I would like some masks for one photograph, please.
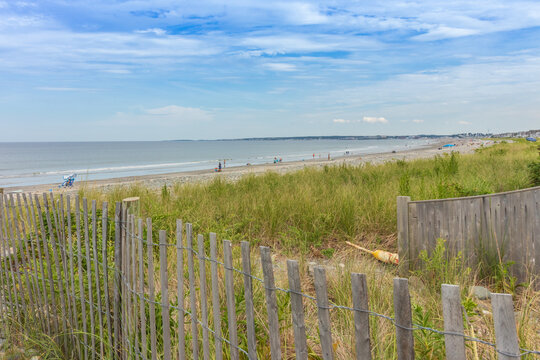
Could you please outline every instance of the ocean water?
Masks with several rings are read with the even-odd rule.
[[[354,155],[396,151],[426,146],[434,140],[420,139],[408,140],[384,139],[382,140],[241,140],[219,141],[167,141],[145,142],[96,142],[0,143],[0,187],[13,187],[31,185],[61,183],[65,174],[77,173],[77,181],[101,179],[129,176],[167,173],[207,169],[212,169],[218,166],[218,161],[226,160],[227,167],[249,164],[272,163],[275,156],[286,161],[308,160],[314,157],[326,159],[329,153],[332,157],[343,156],[347,150]]]

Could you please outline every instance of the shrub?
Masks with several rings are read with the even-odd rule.
[[[540,160],[536,160],[538,161],[531,162],[528,166],[528,173],[530,181],[532,186],[540,186]]]

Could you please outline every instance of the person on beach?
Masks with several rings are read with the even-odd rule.
[[[221,172],[222,168],[222,166],[221,162],[219,162],[218,167],[218,172]]]

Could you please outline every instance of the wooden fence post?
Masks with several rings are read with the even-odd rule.
[[[271,360],[281,360],[280,334],[279,329],[279,323],[277,301],[273,268],[270,248],[268,247],[260,246],[260,253],[264,279],[268,319],[269,333],[271,353]]]
[[[497,350],[507,353],[508,355],[498,353],[498,360],[510,360],[519,358],[520,352],[515,320],[512,298],[511,294],[503,294],[491,293],[491,300],[493,311],[493,317],[495,329],[496,341],[496,346]]]
[[[121,334],[122,329],[120,321],[121,321],[120,311],[121,293],[120,295],[121,281],[120,272],[122,267],[121,248],[122,218],[122,202],[115,202],[115,231],[114,254],[115,271],[114,278],[114,302],[113,306],[114,318],[114,349],[118,357],[120,357],[122,345]]]
[[[255,327],[254,320],[254,309],[253,298],[252,283],[251,272],[250,249],[250,243],[246,241],[241,241],[242,267],[244,274],[244,289],[246,308],[246,320],[247,332],[248,352],[250,360],[257,360]]]
[[[333,360],[333,343],[331,333],[331,327],[328,296],[327,291],[326,272],[324,267],[320,266],[316,266],[314,269],[314,283],[316,294],[316,298],[318,310],[319,330],[323,360]]]
[[[239,359],[237,327],[235,304],[233,269],[232,246],[231,242],[228,240],[223,240],[223,250],[225,274],[226,295],[229,331],[229,339],[230,343],[231,359]]]
[[[294,260],[287,260],[288,279],[289,283],[291,310],[294,333],[296,360],[308,360],[308,353],[306,332],[305,323],[305,317],[301,292],[301,286],[298,262]]]
[[[358,360],[371,360],[370,334],[369,321],[369,315],[367,312],[357,311],[360,310],[369,311],[368,302],[368,291],[366,278],[366,274],[351,273],[351,285],[353,304],[354,308],[358,310],[354,312],[355,328],[355,336],[356,358]]]
[[[160,230],[159,233],[160,272],[161,292],[162,296],[161,300],[162,324],[163,354],[163,360],[171,360],[171,349],[170,326],[170,320],[168,286],[167,257],[167,235],[165,230]]]
[[[394,278],[393,282],[395,323],[396,327],[396,341],[398,360],[412,360],[415,358],[414,349],[414,339],[412,327],[412,319],[410,297],[408,286],[408,280],[403,278]]]
[[[192,224],[188,223],[186,225],[186,240],[187,244],[188,266],[188,273],[190,293],[190,305],[191,317],[192,339],[192,352],[194,360],[199,358],[198,328],[197,313],[197,308],[195,276],[194,271],[193,245],[193,241]]]
[[[397,217],[398,239],[399,270],[399,274],[404,277],[408,275],[409,269],[409,237],[408,204],[411,200],[409,196],[397,196]]]
[[[444,331],[463,334],[463,318],[461,301],[460,290],[459,286],[455,285],[442,284],[441,289],[444,324]],[[445,340],[446,360],[465,360],[466,358],[464,336],[445,334]]]
[[[212,289],[212,302],[214,322],[215,342],[215,353],[214,355],[216,360],[222,360],[223,356],[222,352],[221,327],[221,314],[220,310],[219,289],[218,271],[217,262],[217,235],[214,233],[210,233],[210,247],[211,267]]]

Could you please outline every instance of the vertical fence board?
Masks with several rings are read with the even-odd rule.
[[[394,278],[393,284],[394,300],[394,307],[396,330],[396,336],[397,354],[399,360],[410,360],[414,359],[414,338],[412,328],[412,319],[410,298],[407,279],[399,278]]]
[[[114,274],[113,307],[114,329],[114,354],[113,358],[120,358],[121,348],[121,323],[120,306],[121,296],[120,292],[121,282],[120,272],[121,266],[121,229],[122,225],[121,222],[122,208],[121,202],[115,202],[115,227],[114,250],[114,264],[115,270]]]
[[[66,198],[67,227],[68,231],[67,230],[68,238],[67,236],[68,246],[69,262],[70,286],[72,305],[72,315],[74,323],[74,331],[80,331],[81,328],[78,317],[77,304],[75,293],[76,289],[75,278],[74,257],[73,244],[72,220],[71,203],[71,198],[69,194]],[[79,358],[82,358],[82,354],[80,341],[79,337],[76,337],[77,345],[77,350]],[[109,332],[109,338],[111,335],[109,330]]]
[[[189,222],[187,225],[186,223],[186,228],[188,264],[188,272],[190,292],[190,308],[191,314],[192,336],[192,351],[194,359],[198,359],[199,349],[198,337],[197,316],[196,296],[195,285],[194,265],[193,252],[193,239],[192,226]]]
[[[231,359],[239,359],[236,313],[235,308],[234,283],[232,261],[232,245],[230,241],[224,239],[223,244],[224,265],[225,271],[225,283],[226,289],[227,307],[229,331],[229,335]]]
[[[19,313],[19,318],[25,318],[27,315],[26,302],[23,290],[25,289],[24,283],[21,277],[21,266],[20,266],[17,254],[19,253],[19,248],[17,243],[20,242],[20,237],[16,235],[16,230],[13,218],[13,211],[10,216],[9,209],[6,212],[7,227],[12,240],[10,244],[14,255],[9,258],[13,259],[15,272],[17,280],[18,287],[15,288],[15,297],[17,300],[17,302],[20,297],[20,306],[23,313]],[[9,199],[6,203],[9,208],[13,209],[13,199],[8,197],[5,199]],[[54,287],[54,281],[50,285]]]
[[[44,193],[44,202],[46,218],[47,223],[49,232],[49,237],[53,254],[54,263],[57,270],[57,277],[58,287],[61,309],[62,324],[63,328],[64,334],[67,332],[66,309],[66,303],[64,295],[62,279],[62,272],[59,261],[58,254],[57,246],[50,214],[51,209],[54,217],[54,209],[50,208],[47,199],[46,195]],[[51,208],[53,205],[53,201],[51,201]]]
[[[410,246],[409,241],[409,208],[410,196],[397,196],[397,217],[398,239],[398,252],[400,263],[400,272],[404,277],[409,271],[409,258],[410,260],[409,250]]]
[[[215,233],[210,233],[210,247],[211,267],[212,289],[212,298],[213,314],[215,338],[215,356],[216,360],[222,360],[223,354],[222,356],[221,323],[220,303],[219,290],[218,268],[217,263],[217,241]]]
[[[316,293],[318,312],[319,331],[323,360],[333,360],[333,344],[331,332],[331,327],[329,307],[326,278],[326,272],[324,267],[320,266],[316,266],[314,269],[314,285]]]
[[[148,281],[149,303],[150,336],[151,354],[152,360],[157,360],[157,347],[156,326],[155,303],[155,293],[154,272],[154,268],[152,226],[152,222],[149,217],[147,220],[147,242],[148,264]]]
[[[83,339],[83,343],[84,359],[88,359],[88,348],[89,348],[88,344],[87,319],[86,306],[82,263],[83,255],[81,233],[81,225],[80,200],[78,196],[75,199],[75,208],[76,230],[77,241],[78,255],[78,263],[79,297],[79,302],[81,311],[82,323]]]
[[[29,228],[29,239],[31,251],[32,263],[32,271],[34,279],[37,296],[38,304],[37,302],[38,310],[36,315],[40,319],[41,327],[44,332],[47,327],[43,309],[45,305],[43,297],[42,289],[39,283],[38,267],[37,262],[36,251],[34,243],[38,241],[37,239],[39,235],[37,229],[35,225],[35,219],[32,214],[30,210],[27,197],[25,193],[22,194],[27,217],[27,221]],[[73,321],[74,317],[72,312],[71,317]],[[34,236],[31,235],[34,233]]]
[[[104,358],[104,340],[103,333],[104,325],[102,313],[103,313],[102,305],[101,300],[101,286],[100,282],[99,261],[98,255],[97,234],[98,230],[97,221],[97,205],[96,200],[92,200],[92,242],[94,262],[94,273],[96,293],[98,318],[99,328],[100,358]],[[107,238],[102,238],[102,244],[106,239]]]
[[[497,350],[504,353],[498,353],[498,360],[509,360],[519,358],[520,352],[515,320],[512,298],[511,294],[501,294],[491,293],[491,300],[493,311],[493,317],[495,329],[496,341],[496,346]]]
[[[95,359],[96,353],[96,346],[95,342],[96,338],[94,316],[94,306],[93,295],[92,278],[92,274],[90,252],[89,229],[88,210],[87,199],[83,197],[84,231],[84,236],[86,259],[87,282],[88,290],[89,309],[90,323],[90,328],[91,344],[92,354],[91,358]]]
[[[121,303],[122,311],[121,309],[122,317],[122,347],[123,349],[122,356],[123,360],[128,358],[130,329],[129,324],[128,308],[130,296],[127,285],[127,269],[129,265],[128,248],[128,241],[130,225],[130,218],[128,215],[127,207],[123,205],[122,208],[122,215],[123,223],[121,239],[121,256],[122,260],[121,277],[122,280],[121,285],[122,290]]]
[[[169,299],[168,290],[167,254],[167,236],[165,230],[160,230],[159,234],[160,256],[160,276],[162,300],[161,298],[163,333],[163,347],[164,351],[163,358],[165,360],[171,360],[171,350],[170,327]]]
[[[208,302],[207,298],[206,279],[206,259],[204,245],[204,239],[203,235],[199,234],[198,237],[199,268],[200,284],[200,296],[201,318],[202,325],[203,343],[203,356],[204,360],[209,360],[210,356],[209,345],[208,318],[207,306]]]
[[[140,354],[139,350],[140,346],[139,342],[140,337],[138,317],[139,313],[139,306],[138,301],[139,295],[137,292],[138,284],[139,282],[137,278],[137,251],[138,237],[142,236],[142,231],[136,232],[135,230],[138,222],[135,218],[135,215],[132,215],[132,237],[130,243],[130,247],[131,253],[127,256],[131,256],[131,269],[129,269],[130,273],[132,293],[131,304],[132,305],[131,312],[133,331],[133,341],[135,350],[134,352],[136,358],[140,358]]]
[[[34,282],[31,280],[30,275],[28,271],[28,263],[29,255],[27,243],[28,239],[26,235],[26,226],[24,220],[20,199],[20,194],[17,194],[17,199],[18,215],[15,215],[15,205],[16,204],[12,203],[13,208],[15,225],[17,231],[16,232],[19,239],[20,252],[21,256],[21,263],[25,277],[26,281],[26,290],[28,294],[29,307],[31,308],[31,312],[34,317],[37,312],[35,298],[36,290],[34,286]]]
[[[106,317],[107,327],[107,334],[108,356],[113,357],[112,332],[112,314],[110,306],[109,280],[108,249],[109,238],[108,227],[108,203],[103,201],[102,208],[102,265],[104,289],[104,296]]]
[[[185,319],[184,278],[184,270],[183,247],[183,240],[182,231],[183,225],[181,220],[176,220],[176,233],[177,245],[176,249],[177,253],[177,278],[178,282],[177,287],[178,311],[178,360],[185,360],[185,327],[184,323]]]
[[[2,242],[1,251],[3,268],[5,276],[6,283],[8,288],[8,297],[10,306],[8,308],[10,313],[13,318],[17,317],[17,307],[12,296],[15,286],[15,281],[12,281],[13,277],[13,272],[11,269],[11,262],[8,254],[10,250],[9,243],[9,235],[6,228],[6,221],[4,213],[4,198],[0,193],[0,217],[2,237]],[[5,294],[4,292],[3,300],[5,301]],[[50,334],[50,327],[48,330]],[[9,265],[9,271],[8,268],[8,263]],[[46,312],[49,314],[49,311]],[[44,279],[42,282],[44,283]]]
[[[241,245],[242,265],[244,281],[244,292],[246,307],[246,317],[247,337],[249,360],[257,360],[255,327],[254,320],[254,311],[253,296],[251,272],[250,249],[250,243],[242,240]]]
[[[280,334],[279,329],[279,325],[277,301],[273,268],[270,248],[262,246],[260,248],[261,261],[264,278],[264,282],[266,298],[268,320],[271,355],[272,360],[281,360]]]
[[[442,284],[441,290],[444,324],[444,331],[453,333],[464,334],[463,329],[463,318],[461,301],[460,290],[459,286],[453,285]],[[446,360],[465,360],[466,358],[464,336],[445,334],[445,340]]]
[[[290,292],[290,299],[294,336],[295,352],[297,360],[308,360],[308,353],[304,311],[302,294],[301,293],[301,283],[298,262],[294,260],[287,260],[287,266],[288,280]]]
[[[140,320],[141,356],[143,360],[147,360],[147,336],[146,313],[146,308],[144,299],[145,289],[144,262],[144,254],[143,250],[144,244],[144,233],[143,220],[138,218],[139,237],[137,242],[138,248],[138,272],[139,279],[138,283],[139,289],[139,304]]]
[[[354,314],[355,330],[355,337],[356,359],[359,360],[371,360],[370,338],[369,317],[368,294],[368,288],[365,274],[351,273],[351,285],[353,305],[354,309],[356,310]]]

